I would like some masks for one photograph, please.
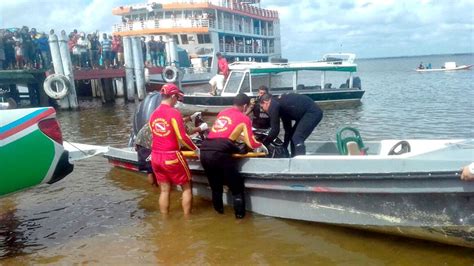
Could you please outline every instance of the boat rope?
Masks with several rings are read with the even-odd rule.
[[[89,154],[78,147],[76,146],[72,143],[66,140],[63,140],[63,141],[68,143],[79,151],[83,153],[84,155],[88,156]]]

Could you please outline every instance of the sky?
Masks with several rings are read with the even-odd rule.
[[[319,58],[325,53],[336,52],[354,52],[360,58],[404,56],[461,53],[474,53],[474,0],[302,0],[294,1],[284,0],[261,0],[261,7],[279,11],[282,48],[283,57],[293,60],[311,60]],[[24,25],[37,28],[38,31],[48,32],[52,28],[58,32],[63,29],[69,32],[76,28],[80,31],[91,32],[98,30],[102,32],[111,32],[112,25],[120,21],[120,17],[111,14],[112,7],[145,2],[138,0],[0,0],[0,28],[19,27]]]

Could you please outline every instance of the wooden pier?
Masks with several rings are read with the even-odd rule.
[[[46,77],[52,73],[47,71],[34,69],[30,70],[4,70],[0,71],[0,101],[6,101],[6,99],[11,98],[20,106],[48,106],[55,105],[55,100],[49,98],[45,93],[43,89],[43,83]],[[125,97],[126,91],[123,87],[125,83],[125,68],[110,68],[108,69],[76,69],[73,73],[76,86],[76,92],[78,97],[100,97],[103,103],[109,102],[113,102],[116,97]],[[149,74],[162,74],[163,67],[154,67],[149,69]]]

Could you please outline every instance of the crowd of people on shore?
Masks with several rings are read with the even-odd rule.
[[[39,32],[34,28],[23,26],[22,28],[0,29],[0,70],[27,69],[42,69],[47,70],[52,68],[52,58],[49,43],[49,36],[55,33],[52,28],[47,35],[45,32]],[[112,35],[104,33],[100,36],[98,31],[91,33],[79,32],[75,29],[67,35],[67,44],[70,54],[73,66],[76,69],[118,68],[124,66],[124,54],[122,37],[118,35]],[[141,39],[144,63],[147,62],[147,66],[165,66],[165,44],[160,36],[159,40],[155,40],[153,35],[148,42],[144,36]],[[61,34],[65,34],[64,30]]]

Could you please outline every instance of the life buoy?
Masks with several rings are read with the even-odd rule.
[[[71,84],[69,80],[66,76],[59,74],[52,74],[47,77],[44,82],[43,87],[46,94],[50,97],[57,100],[64,98],[68,93],[71,86]],[[53,89],[53,83],[54,84],[54,88],[56,89]]]
[[[176,82],[178,80],[179,72],[178,68],[177,68],[173,66],[169,66],[165,67],[162,73],[162,77],[165,82],[172,83]]]

